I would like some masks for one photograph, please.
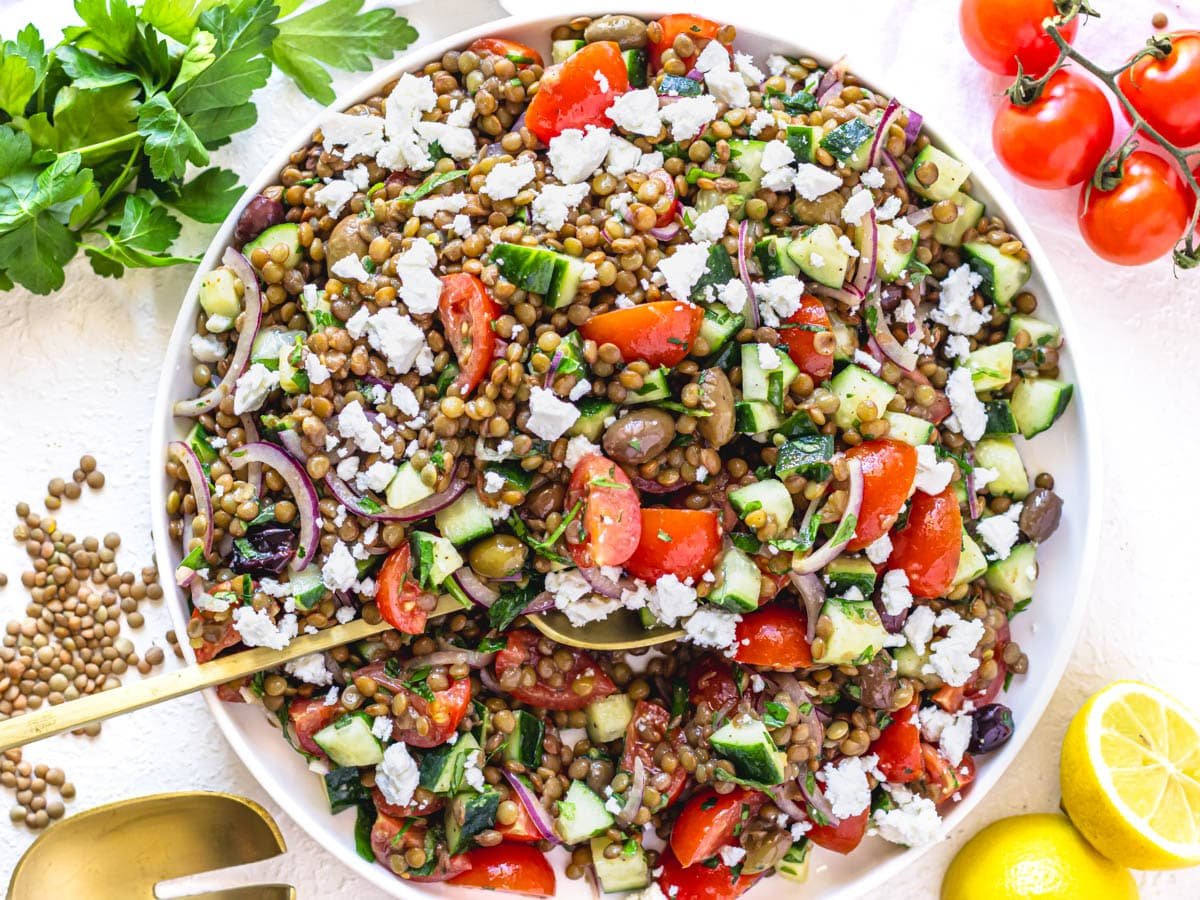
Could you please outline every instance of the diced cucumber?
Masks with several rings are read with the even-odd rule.
[[[242,252],[253,266],[253,252],[260,248],[269,254],[278,245],[283,244],[288,250],[289,254],[284,265],[293,268],[300,263],[302,248],[299,237],[299,225],[289,222],[285,222],[267,228],[254,239],[244,245]]]
[[[605,421],[616,414],[617,404],[604,399],[592,396],[582,398],[575,404],[581,415],[566,433],[571,436],[581,435],[594,442],[598,440],[606,427]]]
[[[818,434],[814,435],[801,435],[788,441],[778,448],[774,472],[781,480],[799,474],[810,480],[819,481],[826,481],[832,473],[831,460],[834,450],[834,440],[831,435]]]
[[[544,733],[544,723],[527,710],[518,710],[514,712],[515,724],[513,729],[504,739],[504,756],[506,760],[518,762],[530,769],[535,769],[542,764]]]
[[[302,333],[296,332],[291,345],[280,350],[277,362],[280,386],[285,393],[294,395],[307,392],[310,387],[309,378],[303,367],[304,345],[304,337]]]
[[[1022,602],[1033,598],[1038,572],[1036,557],[1036,546],[1031,543],[1023,543],[1014,547],[1007,558],[993,562],[987,566],[986,583],[989,589],[995,592],[1006,594],[1015,602]]]
[[[703,85],[700,81],[683,76],[664,74],[657,88],[657,93],[661,96],[668,96],[691,97],[698,96],[703,93]]]
[[[760,510],[766,513],[769,521],[773,521],[781,529],[789,524],[795,511],[794,502],[791,495],[782,482],[774,479],[766,479],[743,486],[729,493],[729,500],[737,514],[744,519],[751,513]]]
[[[814,653],[814,663],[818,665],[840,665],[863,664],[869,662],[884,645],[889,637],[871,600],[853,601],[831,596],[823,605],[821,615],[830,618],[832,630],[819,657]]]
[[[775,865],[775,870],[779,875],[788,880],[799,883],[805,882],[808,876],[811,857],[811,846],[808,837],[800,837]]]
[[[765,279],[770,279],[785,275],[799,275],[800,267],[787,253],[791,238],[779,235],[768,235],[756,243],[753,252]]]
[[[574,779],[570,785],[563,799],[558,802],[558,813],[555,823],[556,832],[567,844],[577,844],[603,833],[614,824],[614,817],[605,807],[603,800],[583,782]]]
[[[702,189],[697,192],[693,205],[697,213],[703,213],[723,204],[728,210],[732,219],[739,220],[744,217],[744,208],[746,197],[734,192],[725,193],[712,189]]]
[[[364,712],[353,712],[345,715],[313,734],[313,740],[337,766],[367,766],[379,764],[383,758],[383,746],[372,732],[373,718]]]
[[[556,309],[570,305],[577,293],[579,284],[583,278],[585,267],[583,260],[562,254],[556,264],[550,291],[544,297],[545,303],[549,308]]]
[[[910,644],[906,644],[891,650],[892,656],[896,663],[896,671],[898,675],[907,678],[924,679],[923,668],[928,664],[931,653],[928,647],[919,655]]]
[[[551,48],[551,56],[553,64],[559,64],[563,62],[574,53],[585,45],[585,41],[580,39],[563,39],[552,41]]]
[[[307,285],[301,299],[301,304],[309,323],[310,331],[314,333],[323,329],[334,325],[331,303],[324,290],[315,290],[315,284],[310,292]]]
[[[738,182],[737,193],[744,197],[752,197],[759,189],[763,175],[762,158],[766,145],[765,141],[732,139],[728,142],[730,153],[730,160],[727,167],[727,174]]]
[[[764,722],[746,715],[733,718],[710,736],[709,744],[716,753],[733,764],[738,777],[770,785],[781,784],[785,777],[786,756],[776,746]]]
[[[639,890],[648,886],[650,882],[650,873],[645,852],[639,844],[629,839],[622,845],[620,854],[610,858],[605,855],[605,851],[613,841],[607,836],[593,837],[590,842],[593,866],[602,891],[606,893],[610,893]]]
[[[419,502],[435,493],[433,487],[426,485],[421,479],[420,475],[410,462],[404,462],[398,468],[396,473],[387,486],[385,492],[388,505],[396,509],[401,509]]]
[[[973,385],[977,393],[1003,388],[1012,379],[1014,343],[1006,341],[990,345],[982,346],[968,354],[961,363],[970,371]]]
[[[210,439],[211,435],[201,423],[197,421],[190,430],[186,438],[186,442],[196,455],[202,465],[207,465],[216,461],[219,457],[217,450],[211,446]]]
[[[419,765],[419,784],[423,788],[439,795],[457,794],[463,783],[466,764],[480,749],[480,745],[472,734],[460,734],[454,744],[443,744],[431,750],[421,757]]]
[[[355,767],[339,767],[322,776],[331,814],[335,814],[370,799],[370,791],[362,784],[359,769]]]
[[[645,50],[637,47],[623,51],[622,56],[625,63],[629,87],[635,89],[645,88],[647,85],[648,71],[647,56]]]
[[[721,303],[713,303],[703,305],[704,312],[698,336],[703,338],[710,354],[718,352],[745,326],[745,315],[733,313]]]
[[[420,531],[413,531],[410,537],[413,571],[421,586],[428,589],[437,589],[455,571],[463,566],[463,558],[447,538]]]
[[[626,404],[637,404],[653,402],[670,398],[671,392],[667,379],[671,370],[666,367],[661,366],[644,376],[642,388],[628,390]]]
[[[904,275],[915,253],[916,242],[910,238],[903,238],[897,228],[885,223],[880,223],[876,225],[877,237],[877,269],[880,279],[885,282],[894,282]],[[865,249],[867,229],[860,227],[857,231],[856,245],[861,255]],[[908,246],[906,250],[898,249],[897,242],[906,239]]]
[[[971,536],[964,530],[962,534],[962,546],[959,564],[951,586],[956,586],[970,582],[983,575],[987,568],[987,561],[981,549]]]
[[[851,588],[856,588],[868,597],[874,590],[877,577],[875,569],[870,560],[862,556],[842,556],[829,563],[822,572],[832,594],[842,595]]]
[[[830,325],[835,337],[835,347],[834,358],[836,362],[849,362],[853,360],[858,345],[856,330],[847,325],[844,321],[833,312],[829,312]]]
[[[272,370],[278,369],[281,354],[290,353],[295,346],[296,337],[303,339],[304,333],[297,330],[291,330],[280,327],[269,327],[259,331],[252,344],[251,353],[251,362],[261,364]]]
[[[314,564],[297,573],[292,573],[289,577],[289,585],[292,591],[292,599],[298,609],[304,611],[312,610],[324,598],[328,591],[323,581],[320,568]]]
[[[734,278],[732,259],[720,241],[713,243],[708,252],[705,269],[692,291],[691,299],[698,303],[710,299],[708,288],[726,284]]]
[[[947,223],[934,222],[933,238],[942,246],[961,246],[965,233],[977,225],[985,212],[985,208],[983,204],[966,193],[960,191],[955,193],[951,199],[958,208],[958,215],[954,221]]]
[[[208,316],[205,324],[208,331],[214,333],[220,333],[230,330],[241,311],[241,295],[237,289],[237,279],[231,270],[225,267],[218,267],[205,275],[201,280],[198,292],[199,303]]]
[[[801,231],[788,245],[788,254],[805,275],[829,287],[840,288],[844,283],[850,258],[849,254],[839,245],[838,236],[831,225],[824,223]]]
[[[1002,436],[989,436],[980,440],[975,446],[975,464],[996,471],[998,476],[986,485],[985,490],[994,496],[1004,495],[1019,500],[1024,498],[1030,491],[1028,476],[1018,450],[1010,437]]]
[[[494,825],[501,795],[494,787],[486,786],[481,792],[466,791],[454,796],[447,805],[444,817],[444,831],[447,843],[447,851],[452,855],[459,854],[467,850],[473,838]]]
[[[546,354],[558,358],[557,366],[554,371],[555,376],[576,374],[577,375],[586,373],[588,368],[586,361],[583,357],[583,338],[580,332],[572,331],[560,341],[552,353]],[[536,375],[541,374],[534,370],[531,363],[527,370],[532,374]]]
[[[970,175],[970,169],[958,160],[941,150],[931,145],[924,148],[915,158],[907,176],[907,184],[919,195],[931,201],[947,200],[953,198]],[[917,177],[917,173],[925,164],[930,164],[936,168],[936,177],[931,184],[926,185]]]
[[[888,410],[883,417],[889,424],[888,437],[908,443],[914,446],[930,443],[934,435],[934,425],[927,420],[906,414]]]
[[[546,305],[552,308],[559,308],[570,303],[575,296],[584,267],[582,260],[546,248],[504,243],[497,243],[490,252],[490,258],[504,278],[521,289],[541,295]]]
[[[1032,275],[1032,270],[1029,264],[1014,256],[1006,256],[995,246],[982,242],[969,242],[962,245],[962,252],[971,269],[981,276],[980,291],[989,298],[1003,311],[1009,310],[1015,297],[1019,294]]]
[[[1020,314],[1015,314],[1010,318],[1006,338],[1014,341],[1019,331],[1025,331],[1030,338],[1033,346],[1058,348],[1062,342],[1061,330],[1057,325],[1031,316]]]
[[[624,693],[616,693],[591,703],[585,708],[586,722],[586,729],[590,740],[594,743],[606,743],[623,737],[633,716],[634,704],[629,695]]]
[[[757,435],[770,432],[779,427],[782,421],[782,417],[775,406],[765,401],[737,401],[735,405],[735,426],[737,431],[744,434]]]
[[[811,163],[815,161],[816,151],[821,139],[823,132],[819,126],[805,125],[787,125],[786,142],[792,150],[798,162]]]
[[[1010,435],[1018,432],[1018,427],[1012,413],[1010,401],[1001,399],[985,403],[986,420],[985,435]]]
[[[870,146],[875,134],[875,127],[864,119],[855,117],[836,127],[822,137],[819,145],[844,165],[860,171],[866,168]]]
[[[496,462],[490,462],[485,465],[485,472],[494,472],[502,476],[505,480],[505,487],[527,492],[533,484],[534,474],[523,469],[516,461],[510,460]]]
[[[757,343],[743,343],[741,347],[742,391],[744,399],[750,401],[768,401],[781,410],[790,385],[800,375],[800,370],[791,359],[786,349],[766,346],[767,361],[771,362],[772,353],[777,363],[773,368],[764,368],[759,348],[764,346]]]
[[[738,613],[752,611],[758,608],[761,594],[762,574],[758,567],[746,553],[730,544],[724,552],[719,562],[715,568],[716,580],[707,598],[709,602]]]
[[[494,525],[490,510],[482,501],[475,490],[469,490],[450,506],[435,514],[435,522],[442,535],[447,538],[457,547],[493,533]]]
[[[858,412],[859,405],[865,402],[873,403],[878,414],[882,414],[897,392],[896,388],[864,369],[856,365],[848,365],[835,375],[830,384],[830,388],[840,401],[839,407],[835,414],[835,423],[843,430],[857,428],[860,423]]]
[[[1014,389],[1011,402],[1013,417],[1022,435],[1028,439],[1050,428],[1065,411],[1073,394],[1074,385],[1056,379],[1040,378],[1023,378]]]

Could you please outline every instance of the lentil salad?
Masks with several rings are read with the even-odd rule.
[[[1013,722],[995,696],[1028,662],[1008,633],[1008,618],[1033,598],[1037,544],[1055,531],[1062,506],[1048,473],[1029,478],[1012,435],[1035,436],[1063,413],[1072,389],[1056,377],[1061,334],[1036,314],[1026,250],[971,194],[970,171],[921,135],[919,115],[860,86],[843,65],[774,56],[762,63],[736,51],[734,29],[691,16],[608,16],[556,28],[550,67],[534,49],[500,38],[477,42],[329,121],[240,217],[235,250],[204,281],[193,347],[200,398],[176,406],[198,425],[172,452],[171,528],[187,551],[176,580],[193,594],[189,640],[201,660],[237,644],[282,646],[296,633],[360,616],[398,629],[222,691],[227,700],[260,700],[325,774],[332,809],[358,808],[363,850],[401,877],[554,894],[554,875],[540,852],[560,842],[572,852],[567,877],[597,877],[605,890],[734,897],[766,874],[803,880],[812,846],[849,853],[869,830],[910,846],[938,837],[938,808],[971,782],[974,757],[1007,741]],[[688,635],[661,654],[591,653],[556,645],[531,630],[525,618],[554,608],[580,627],[624,608]],[[444,592],[461,599],[463,611],[437,623],[425,620]]]

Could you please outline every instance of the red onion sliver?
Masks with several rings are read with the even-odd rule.
[[[274,469],[291,492],[299,514],[299,531],[297,549],[288,566],[294,571],[300,571],[314,562],[320,536],[318,494],[303,465],[283,449],[268,443],[260,441],[246,444],[228,454],[230,465],[237,470],[247,464],[256,462]]]
[[[285,428],[277,433],[278,440],[285,450],[298,460],[302,460],[304,456],[302,448],[301,438],[298,432],[293,429],[289,429]]]
[[[842,85],[842,78],[848,69],[848,57],[843,56],[827,69],[818,83],[815,93],[818,104],[824,106],[828,100],[841,91]]]
[[[632,774],[632,782],[626,795],[625,803],[617,815],[618,822],[628,825],[632,823],[642,803],[646,782],[645,766],[640,756],[636,756]]]
[[[245,443],[251,443],[260,441],[259,433],[253,413],[246,413],[239,418],[245,434]],[[261,495],[262,479],[262,466],[257,463],[251,463],[248,469],[247,481],[253,489],[256,496]]]
[[[676,198],[676,194],[674,181],[670,174],[663,168],[659,168],[649,173],[648,177],[659,181],[663,189],[663,195],[673,202]]]
[[[561,341],[559,345],[556,349],[545,377],[544,387],[549,388],[552,384],[554,376],[562,360],[564,354]]]
[[[887,135],[891,125],[897,120],[902,110],[900,104],[893,98],[889,102],[881,118],[872,141],[869,157],[869,165],[877,166],[882,162],[887,143]]]
[[[748,326],[755,329],[759,327],[760,320],[756,296],[753,283],[750,276],[747,257],[748,251],[750,220],[745,218],[739,226],[737,261],[739,275],[747,293],[746,306],[747,322]]]
[[[876,341],[883,354],[898,366],[906,373],[915,369],[918,362],[917,354],[907,349],[897,341],[888,326],[878,296],[872,295],[866,299],[866,308],[868,316],[874,311],[874,328],[871,329],[872,339]]]
[[[806,285],[807,290],[814,294],[843,303],[853,309],[857,308],[862,302],[864,295],[853,285],[848,285],[842,288],[833,288],[813,282]]]
[[[198,398],[176,402],[173,407],[174,415],[196,417],[212,410],[231,392],[250,358],[253,343],[258,333],[261,322],[262,302],[257,276],[247,259],[236,250],[228,247],[222,259],[223,264],[232,270],[244,285],[242,327],[231,359],[225,375],[217,385]]]
[[[653,479],[647,479],[638,475],[631,475],[631,481],[638,490],[648,493],[657,494],[661,494],[672,493],[682,489],[688,485],[681,479],[670,485],[664,485]]]
[[[816,636],[816,624],[826,597],[826,593],[824,585],[819,577],[814,573],[803,574],[792,572],[789,577],[803,602],[806,614],[807,628],[807,640],[811,643]]]
[[[526,810],[535,826],[545,840],[555,845],[560,844],[561,840],[554,831],[551,817],[534,792],[519,776],[502,767],[502,773]]]
[[[675,237],[681,229],[681,225],[678,221],[674,221],[663,226],[656,226],[648,230],[648,234],[661,242],[669,241]]]
[[[908,144],[912,144],[919,136],[923,122],[923,116],[910,108],[907,110],[908,114],[907,124],[905,128],[905,136]]]
[[[878,228],[875,210],[873,208],[867,213],[865,226],[861,220],[857,226],[860,230],[866,228],[863,233],[864,239],[853,282],[854,287],[865,296],[869,291],[876,278],[878,259]]]
[[[861,463],[855,459],[847,460],[849,491],[845,510],[834,534],[835,540],[831,540],[809,556],[793,563],[793,570],[801,574],[815,573],[839,556],[842,551],[853,537],[863,498],[863,477]]]
[[[580,574],[592,589],[596,593],[611,599],[620,599],[622,592],[622,587],[601,573],[599,568],[580,567]]]
[[[461,479],[454,479],[445,491],[439,492],[401,509],[392,508],[369,495],[359,495],[331,470],[324,476],[326,485],[337,500],[354,514],[366,519],[379,522],[412,522],[421,520],[453,504],[469,487],[469,483]]]
[[[525,614],[531,614],[545,612],[555,607],[554,595],[548,591],[544,591],[532,599],[522,612]]]
[[[978,519],[981,514],[979,499],[976,491],[973,465],[974,465],[973,451],[968,450],[967,455],[967,462],[973,466],[966,471],[965,481],[965,485],[968,503],[968,511],[971,519]]]
[[[931,220],[933,215],[932,207],[925,207],[914,210],[905,217],[909,224],[915,227]]]
[[[180,441],[174,441],[168,447],[168,452],[175,455],[187,474],[197,508],[197,514],[204,516],[206,525],[202,539],[202,548],[206,559],[212,552],[214,531],[212,498],[209,487],[209,481],[197,456],[190,446]],[[196,571],[181,565],[176,569],[175,575],[177,584],[182,587],[186,587],[194,580]],[[183,551],[184,558],[189,554],[188,544],[191,528],[185,529]]]
[[[483,583],[469,567],[464,566],[452,573],[451,577],[455,583],[472,602],[486,609],[491,607],[499,598],[499,593]]]

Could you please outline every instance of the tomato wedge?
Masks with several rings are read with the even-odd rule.
[[[403,672],[389,673],[386,661],[379,660],[354,671],[354,678],[367,677],[394,694],[405,694],[410,708],[430,720],[429,730],[422,735],[415,727],[403,728],[396,726],[393,730],[393,739],[420,748],[431,748],[445,743],[455,731],[469,708],[471,700],[471,690],[470,679],[465,678],[452,681],[443,691],[413,690],[415,686],[406,681],[407,675]]]
[[[863,475],[863,496],[854,537],[846,547],[851,552],[862,550],[891,529],[912,490],[917,468],[917,456],[914,446],[895,440],[876,440],[864,442],[846,451],[846,457],[860,461]]]
[[[378,787],[372,787],[371,794],[376,810],[389,816],[400,819],[430,815],[439,811],[443,808],[445,800],[439,796],[431,794],[428,802],[424,803],[415,802],[407,806],[399,806],[388,802]]]
[[[880,737],[870,746],[870,752],[879,758],[878,768],[886,777],[889,782],[906,783],[920,778],[924,772],[919,726],[916,720],[917,702],[896,712],[892,722],[881,732]]]
[[[400,632],[413,635],[423,633],[429,613],[418,602],[422,592],[418,583],[410,577],[411,569],[411,549],[406,541],[390,553],[380,569],[376,580],[377,590],[375,600],[383,618]]]
[[[567,129],[583,129],[588,125],[596,125],[608,130],[612,124],[605,114],[615,97],[627,91],[629,87],[627,69],[618,44],[609,40],[586,44],[559,66],[550,68],[544,73],[537,91],[526,109],[526,126],[544,145]]]
[[[739,694],[729,663],[713,654],[707,654],[688,669],[689,696],[692,703],[698,706],[702,701],[713,711],[729,706],[737,702]]]
[[[407,819],[395,818],[379,811],[370,835],[370,843],[377,861],[391,870],[390,859],[394,854],[402,858],[407,850],[417,848],[426,851],[427,863],[416,874],[411,870],[405,872],[403,879],[419,883],[430,883],[446,881],[469,869],[472,864],[465,854],[447,857],[443,851],[439,853],[435,835],[425,826]]]
[[[505,57],[519,68],[530,65],[544,66],[543,59],[540,53],[527,45],[511,39],[500,37],[479,38],[471,44],[468,49],[479,55],[485,55],[489,54]]]
[[[703,317],[703,310],[694,304],[668,300],[646,303],[597,315],[585,322],[579,329],[582,336],[599,344],[612,343],[617,347],[626,363],[641,359],[653,366],[673,367],[684,359],[698,334]]]
[[[665,735],[678,747],[684,741],[678,728],[669,732],[670,714],[662,705],[639,699],[634,709],[634,713],[627,728],[621,766],[627,772],[633,772],[636,760],[640,758],[649,783],[664,771],[655,762],[654,748]],[[661,792],[663,799],[661,806],[668,806],[677,800],[686,786],[688,774],[680,765],[671,773],[668,787]]]
[[[816,338],[819,331],[809,330],[814,328],[829,333],[832,327],[826,308],[819,298],[805,293],[801,299],[800,308],[788,319],[780,330],[790,357],[801,371],[809,375],[817,382],[825,380],[832,374],[834,359],[831,347],[830,353],[820,353],[816,347]]]
[[[612,681],[586,652],[564,646],[555,646],[555,653],[570,653],[573,661],[571,669],[562,673],[562,684],[552,684],[541,678],[532,686],[519,685],[508,692],[518,701],[534,707],[561,710],[580,709],[615,692],[616,688]],[[528,629],[520,629],[509,632],[506,647],[498,653],[494,664],[497,678],[503,680],[504,673],[511,669],[535,665],[541,658],[538,648],[540,637],[537,633]],[[590,689],[581,690],[585,682],[580,679],[591,679]]]
[[[233,626],[233,622],[227,622],[217,641],[212,643],[205,641],[197,648],[192,648],[197,661],[201,663],[210,661],[224,650],[237,644],[241,641],[241,635]],[[197,610],[191,613],[191,619],[203,619],[202,614]]]
[[[536,843],[543,839],[543,835],[534,823],[531,813],[518,796],[514,793],[509,795],[518,808],[517,818],[512,824],[506,825],[497,822],[494,827],[503,837],[505,842],[528,843]]]
[[[861,842],[865,834],[870,811],[865,810],[857,815],[841,819],[838,825],[819,825],[815,822],[806,836],[820,847],[845,855],[853,851]]]
[[[627,572],[651,584],[668,573],[673,573],[681,580],[698,579],[711,569],[721,549],[721,529],[718,513],[712,510],[652,508],[641,510],[641,535],[639,544],[633,554],[624,564]]]
[[[442,276],[442,290],[439,300],[439,312],[445,337],[454,352],[460,370],[451,387],[458,396],[465,398],[483,381],[489,371],[496,347],[496,336],[491,324],[500,316],[500,308],[480,278],[469,273],[459,272]]]
[[[676,38],[680,35],[686,35],[697,43],[715,38],[722,27],[720,23],[699,16],[688,14],[671,14],[656,20],[661,30],[661,37],[650,44],[650,63],[653,68],[659,68],[664,50],[672,47]],[[696,58],[698,53],[679,58],[686,65]]]
[[[910,590],[914,597],[930,599],[943,596],[952,584],[960,560],[962,539],[962,519],[958,501],[952,487],[948,486],[940,494],[932,495],[919,491],[913,496],[906,525],[892,536],[893,551],[889,561],[890,567],[903,569],[908,577]]]
[[[297,699],[292,701],[288,708],[288,718],[290,727],[299,747],[306,752],[316,756],[325,757],[325,751],[312,740],[312,736],[346,711],[340,704],[326,705],[323,699]]]
[[[686,802],[673,827],[670,840],[671,850],[684,869],[714,856],[724,846],[733,844],[739,826],[758,811],[767,798],[762,793],[739,787],[724,796],[709,788],[697,793]]]
[[[970,754],[965,754],[957,767],[952,767],[948,761],[935,746],[923,742],[922,749],[924,766],[926,773],[925,787],[926,793],[935,803],[940,804],[967,786],[974,780],[976,769],[974,761]]]
[[[807,639],[807,622],[805,614],[796,607],[782,603],[775,603],[744,615],[737,627],[737,648],[733,658],[741,663],[776,669],[792,669],[810,667],[813,661],[810,646]]]
[[[492,847],[477,847],[464,854],[471,868],[449,880],[458,886],[483,888],[528,896],[549,897],[554,895],[556,887],[555,872],[542,852],[528,845],[503,843]]]
[[[679,900],[733,900],[754,885],[760,876],[756,874],[750,875],[732,869],[717,858],[714,865],[695,865],[685,868],[672,852],[663,852],[661,859],[662,870],[657,883],[665,896]]]
[[[566,510],[569,514],[581,500],[584,504],[582,511],[566,529],[565,538],[570,555],[580,567],[623,565],[636,552],[641,536],[641,507],[638,495],[629,478],[621,468],[601,454],[593,453],[581,458],[572,472],[566,499]]]

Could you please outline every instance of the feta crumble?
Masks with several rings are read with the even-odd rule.
[[[735,314],[740,314],[745,308],[749,296],[744,283],[739,279],[735,279],[717,288],[717,299],[731,311]]]
[[[412,208],[412,214],[419,218],[432,218],[435,214],[442,212],[459,213],[468,203],[468,199],[464,193],[447,195],[438,195],[425,198],[416,202]]]
[[[432,353],[425,340],[424,332],[407,316],[403,315],[394,307],[388,307],[378,311],[368,319],[366,331],[370,345],[386,357],[390,369],[399,374],[405,374],[415,368],[419,374],[430,374],[433,364]]]
[[[212,335],[206,335],[194,334],[188,342],[193,356],[197,361],[207,363],[215,363],[226,357],[229,351],[227,345]]]
[[[545,185],[532,202],[532,216],[535,223],[543,225],[549,230],[556,231],[563,227],[572,208],[577,207],[588,194],[591,186],[586,183],[563,185]]]
[[[881,565],[886,562],[890,556],[893,549],[893,545],[889,534],[885,533],[865,548],[865,553],[869,561],[876,565]]]
[[[984,625],[978,620],[965,620],[951,610],[943,610],[934,621],[935,627],[948,627],[946,635],[931,644],[932,652],[929,663],[923,668],[923,672],[936,674],[947,684],[954,687],[962,686],[978,668],[979,661],[970,655],[975,649],[984,633]]]
[[[825,784],[824,793],[834,815],[840,818],[852,817],[867,809],[870,803],[871,790],[867,780],[867,773],[873,770],[878,762],[878,756],[872,756],[844,758],[836,764],[827,764],[822,770]]]
[[[482,191],[494,200],[510,199],[516,196],[524,186],[534,179],[536,173],[534,165],[530,160],[513,163],[499,163],[487,175]]]
[[[987,545],[993,553],[995,560],[1007,559],[1020,536],[1018,520],[1024,505],[1019,503],[1012,505],[1004,514],[988,516],[980,521],[977,526],[977,534]]]
[[[874,208],[874,201],[870,192],[860,187],[856,189],[846,201],[841,214],[842,220],[848,224],[855,225],[859,223],[868,212]]]
[[[569,403],[558,398],[549,388],[532,387],[530,394],[529,405],[530,413],[526,426],[528,431],[545,440],[555,441],[570,428],[580,416],[579,410]]]
[[[799,309],[804,287],[802,282],[794,276],[785,275],[777,277],[765,282],[755,283],[753,286],[763,324],[776,328]]]
[[[572,471],[582,458],[593,453],[600,453],[600,448],[582,435],[576,435],[568,441],[563,464]]]
[[[970,371],[963,367],[957,367],[952,372],[947,381],[945,392],[958,423],[959,428],[964,437],[973,442],[977,441],[985,434],[987,417],[985,407],[976,394]]]
[[[969,336],[976,334],[991,317],[991,308],[986,306],[980,310],[975,310],[972,305],[973,296],[982,281],[981,276],[972,270],[969,265],[963,264],[950,272],[940,283],[941,289],[938,306],[930,312],[930,318],[935,322],[946,325],[951,332]]]
[[[354,185],[343,179],[338,179],[327,184],[314,192],[313,198],[316,203],[324,206],[330,215],[335,218],[339,216],[342,210],[356,192]]]
[[[247,647],[265,647],[275,650],[283,650],[298,633],[298,624],[295,614],[285,614],[279,620],[278,624],[274,623],[266,610],[257,610],[250,606],[240,606],[234,610],[232,615],[233,627],[239,634]]]
[[[370,282],[372,275],[365,267],[361,258],[354,254],[350,254],[336,261],[329,269],[330,273],[343,281],[351,281],[361,283]]]
[[[380,791],[387,802],[400,806],[408,806],[412,801],[414,793],[419,784],[419,767],[410,755],[406,746],[402,741],[390,745],[384,752],[383,759],[376,768],[375,775],[376,786]]]
[[[884,175],[875,167],[871,167],[860,175],[860,183],[867,188],[876,189],[881,189],[884,185]]]
[[[857,348],[854,353],[854,359],[855,363],[867,369],[877,375],[882,369],[882,364],[872,356]]]
[[[259,409],[268,396],[279,384],[279,374],[270,370],[261,363],[255,363],[237,379],[234,394],[234,414],[239,416],[247,412]]]
[[[903,569],[888,570],[883,577],[880,598],[883,605],[888,614],[896,616],[911,608],[913,601],[913,596],[910,590],[908,575]]]
[[[948,460],[938,460],[935,448],[927,443],[916,447],[917,463],[917,469],[914,484],[914,488],[930,495],[940,494],[948,485],[952,479],[956,468],[954,463]]]
[[[942,821],[932,800],[914,794],[906,789],[895,787],[890,792],[897,806],[889,810],[879,809],[873,815],[873,821],[879,835],[890,842],[912,847],[924,846],[940,840],[942,835]]]
[[[663,127],[659,115],[659,102],[657,94],[652,87],[627,92],[615,98],[605,115],[618,127],[628,132],[649,137],[657,136]]]
[[[659,111],[660,118],[670,126],[672,139],[676,141],[688,140],[697,136],[718,114],[718,103],[714,97],[707,95],[694,97],[682,97]]]
[[[339,432],[343,438],[351,440],[363,451],[369,453],[376,452],[380,449],[381,441],[370,420],[366,417],[364,409],[360,401],[355,400],[346,404],[340,412],[337,419]]]
[[[315,686],[329,686],[332,682],[332,675],[326,668],[324,653],[312,653],[284,664],[284,668],[287,673],[300,680]]]
[[[729,209],[723,205],[718,205],[701,214],[696,216],[690,229],[691,238],[695,241],[715,241],[720,239],[724,236],[729,219]]]
[[[708,253],[711,245],[707,242],[677,245],[669,256],[665,256],[657,263],[657,269],[666,279],[667,292],[676,299],[688,301],[695,286],[706,270]]]
[[[841,187],[843,182],[841,177],[819,166],[809,163],[800,163],[793,181],[793,188],[800,197],[811,202]]]
[[[928,606],[917,606],[912,609],[903,627],[902,631],[910,646],[917,655],[923,655],[927,646],[932,639],[936,615]]]
[[[321,570],[322,580],[326,587],[333,591],[346,590],[352,587],[358,576],[356,563],[345,542],[338,541],[328,556]]]
[[[373,719],[371,729],[373,736],[381,742],[387,742],[391,740],[393,729],[393,720],[387,716],[380,716]]]
[[[658,619],[668,626],[674,626],[677,621],[693,614],[697,607],[697,595],[694,588],[680,581],[676,575],[672,573],[663,576],[655,583],[654,588],[647,599],[646,604]]]
[[[684,627],[688,640],[694,645],[724,650],[736,644],[736,628],[742,617],[734,613],[706,605],[701,607],[685,621]]]
[[[608,129],[589,124],[584,132],[578,129],[567,129],[550,140],[547,155],[555,177],[565,184],[576,184],[590,178],[604,163],[610,148],[611,134]]]

